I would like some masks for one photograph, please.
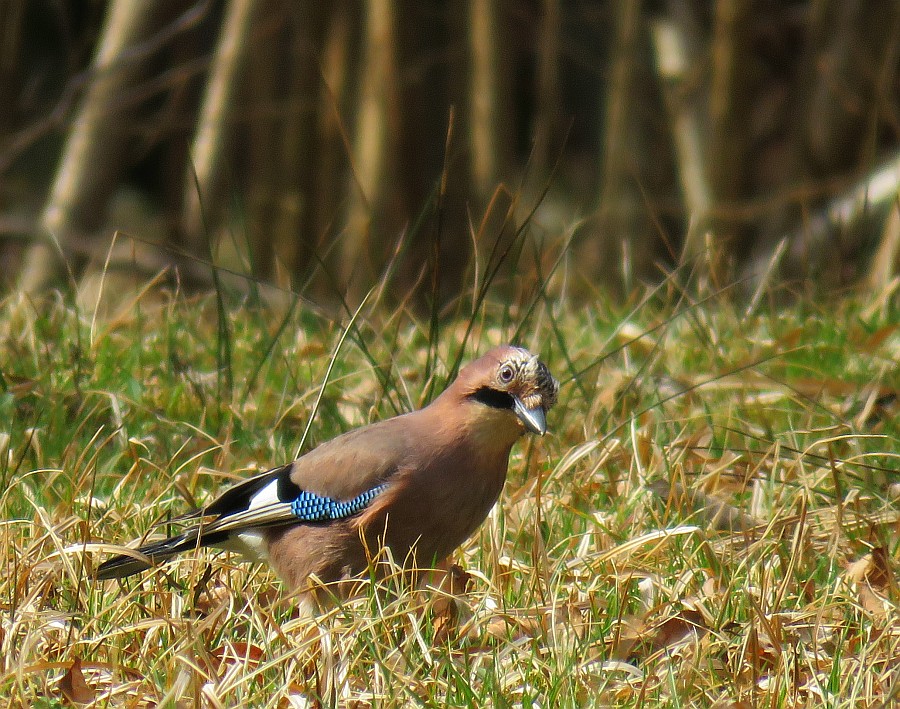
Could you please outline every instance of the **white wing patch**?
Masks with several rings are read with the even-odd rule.
[[[225,541],[217,545],[223,549],[241,554],[247,560],[253,562],[266,562],[268,558],[267,547],[264,536],[260,530],[252,528],[231,533]],[[281,503],[278,497],[278,480],[275,478],[259,490],[249,499],[247,511]]]
[[[251,510],[266,506],[283,502],[278,497],[278,479],[274,477],[271,481],[255,493],[249,500],[247,510]]]

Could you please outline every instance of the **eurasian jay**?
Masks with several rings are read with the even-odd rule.
[[[316,594],[310,576],[326,584],[348,579],[363,573],[382,547],[388,547],[395,562],[407,569],[430,568],[447,557],[479,527],[497,500],[504,485],[511,447],[525,431],[542,435],[546,432],[546,412],[556,403],[559,386],[544,363],[525,349],[502,345],[462,368],[456,380],[426,408],[355,429],[326,442],[293,462],[251,478],[227,490],[208,505],[179,518],[198,522],[177,536],[140,546],[137,555],[119,555],[105,562],[98,568],[97,579],[122,578],[148,569],[150,565],[186,551],[207,546],[237,551],[252,561],[268,561],[288,586],[302,594]]]

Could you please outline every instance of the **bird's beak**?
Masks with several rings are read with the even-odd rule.
[[[513,396],[513,409],[515,414],[522,422],[527,430],[531,432],[542,436],[546,433],[547,429],[545,414],[543,407],[539,405],[533,408],[527,408],[518,397]]]

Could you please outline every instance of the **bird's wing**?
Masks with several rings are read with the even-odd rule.
[[[324,444],[291,463],[268,471],[231,487],[208,505],[177,519],[215,518],[202,524],[203,535],[298,522],[324,522],[350,517],[362,511],[387,487],[392,476],[409,459],[410,441],[409,425],[398,425],[394,421],[405,420],[409,424],[409,417],[401,417],[351,431]]]
[[[402,467],[415,467],[416,458],[427,446],[421,431],[421,412],[414,412],[350,431],[319,446],[294,462],[289,475],[291,481],[297,488],[336,499],[348,499],[361,494],[389,480]]]
[[[265,504],[222,516],[201,527],[204,536],[224,532],[231,532],[290,523],[322,523],[352,517],[363,510],[379,495],[386,489],[387,484],[380,484],[350,499],[339,500],[303,491],[290,502],[275,502]]]

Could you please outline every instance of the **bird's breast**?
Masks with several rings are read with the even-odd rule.
[[[475,455],[458,446],[446,455],[438,455],[423,467],[406,471],[396,482],[389,505],[384,506],[383,514],[369,520],[368,527],[384,534],[396,558],[404,558],[414,550],[418,565],[428,565],[443,559],[464,542],[481,525],[500,495],[506,476],[509,450],[491,456]]]

